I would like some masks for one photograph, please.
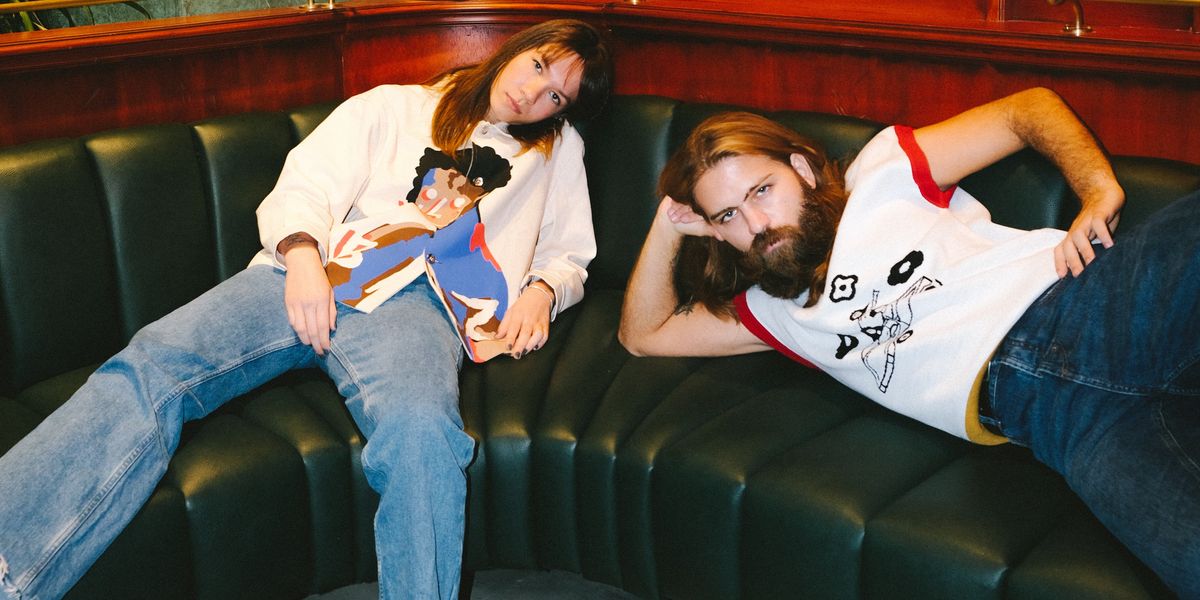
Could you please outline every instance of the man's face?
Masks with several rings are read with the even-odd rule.
[[[836,232],[836,222],[828,223],[819,210],[808,212],[801,177],[813,188],[814,178],[807,162],[798,155],[792,155],[789,165],[761,156],[737,156],[724,159],[700,178],[694,191],[696,201],[708,216],[718,238],[728,242],[742,253],[739,264],[744,273],[770,295],[782,298],[795,298],[806,289],[816,266],[823,260]]]
[[[768,256],[788,241],[777,234],[765,234],[770,230],[782,231],[798,227],[803,207],[803,191],[799,179],[804,176],[812,186],[812,173],[806,161],[799,155],[792,155],[791,164],[786,164],[765,156],[757,155],[738,155],[724,158],[701,176],[694,189],[695,201],[713,226],[716,238],[729,243],[740,252],[759,252]],[[760,241],[759,248],[753,246],[757,237]]]

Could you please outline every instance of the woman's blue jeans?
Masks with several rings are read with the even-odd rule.
[[[988,387],[992,424],[1016,443],[1029,447],[1037,458],[1061,474],[1104,525],[1183,598],[1200,598],[1200,194],[1193,194],[1157,212],[1150,220],[1118,237],[1079,277],[1068,277],[1057,283],[1032,305],[1007,336],[991,362]]]
[[[179,442],[182,423],[205,416],[229,400],[250,391],[290,369],[318,365],[332,378],[367,442],[361,458],[367,481],[382,497],[374,522],[381,595],[386,598],[457,598],[465,517],[466,469],[473,456],[474,442],[464,430],[458,408],[458,369],[463,358],[460,343],[442,307],[422,277],[368,315],[340,305],[331,350],[321,358],[299,340],[288,323],[283,301],[284,274],[270,267],[249,268],[139,332],[124,350],[101,366],[75,395],[0,459],[0,589],[25,600],[58,598],[67,592],[130,521],[154,490]]]

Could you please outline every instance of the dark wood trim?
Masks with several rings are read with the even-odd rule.
[[[770,15],[747,11],[745,2],[690,2],[691,8],[684,2],[605,3],[584,1],[535,3],[438,1],[395,3],[376,0],[350,0],[331,10],[276,9],[0,36],[0,73],[151,55],[176,54],[291,38],[341,34],[401,26],[518,25],[563,15],[603,20],[611,25],[668,35],[707,36],[723,39],[848,48],[946,58],[981,59],[1010,64],[1036,64],[1051,68],[1083,68],[1105,72],[1154,73],[1194,76],[1200,73],[1200,35],[1191,31],[1101,26],[1088,38],[1075,38],[1057,33],[1057,21],[992,21],[1002,8],[994,2],[980,19],[950,18],[935,19],[929,24],[862,20],[861,11],[849,13],[860,20],[832,18],[828,8],[824,17],[805,16],[815,11],[795,9],[796,15]]]
[[[639,4],[593,0],[525,2],[348,0],[332,10],[282,9],[0,36],[0,145],[146,123],[200,119],[254,109],[269,110],[346,97],[382,83],[418,83],[451,66],[478,60],[508,35],[529,24],[549,18],[569,16],[586,19],[611,30],[618,63],[617,92],[662,94],[688,100],[739,103],[770,109],[823,110],[918,126],[1022,87],[1045,84],[1061,92],[1115,152],[1200,161],[1200,144],[1184,125],[1200,101],[1200,36],[1187,30],[1098,26],[1095,35],[1081,39],[1059,35],[1057,20],[1009,20],[1021,0],[936,0],[928,23],[880,22],[908,0],[847,0],[836,16],[825,0],[639,0]],[[866,21],[867,9],[875,3],[887,8]]]
[[[834,48],[952,60],[984,60],[994,64],[1035,65],[1051,69],[1077,70],[1082,69],[1105,73],[1158,74],[1200,78],[1200,35],[1181,31],[1155,32],[1151,42],[1142,31],[1132,32],[1117,28],[1099,29],[1093,37],[1077,38],[1058,34],[1057,23],[1004,23],[980,24],[974,28],[943,26],[846,22],[823,19],[778,17],[767,20],[758,15],[658,9],[617,5],[604,15],[610,24],[627,29],[651,32],[666,36],[703,37],[726,40],[749,41],[819,48]]]

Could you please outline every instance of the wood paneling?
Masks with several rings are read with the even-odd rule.
[[[254,110],[271,110],[342,98],[340,32],[296,23],[282,28],[269,20],[263,31],[240,23],[129,32],[119,30],[84,41],[50,37],[26,48],[0,44],[0,145],[61,136],[73,136],[117,127],[173,121],[187,121]]]
[[[1180,5],[1123,4],[1116,2],[1093,2],[1085,0],[1081,2],[1086,24],[1096,27],[1111,28],[1145,28],[1187,30],[1192,30],[1196,8]],[[1051,6],[1044,0],[1006,0],[1007,21],[1037,21],[1061,23],[1073,22],[1074,14],[1068,2],[1058,6]]]
[[[923,0],[919,2],[888,0],[840,0],[833,2],[826,0],[640,0],[633,2],[621,3],[651,9],[679,9],[694,12],[739,13],[752,15],[812,18],[879,23],[948,24],[972,25],[986,20],[990,5],[999,0]]]
[[[1200,131],[1190,125],[1195,106],[1200,106],[1200,76],[1158,76],[1093,69],[1069,71],[1039,65],[1029,56],[1013,55],[1008,63],[986,56],[941,56],[942,52],[884,52],[831,44],[808,46],[790,43],[720,40],[698,33],[690,37],[665,37],[641,29],[620,32],[617,78],[619,92],[661,94],[687,100],[752,105],[771,110],[808,110],[834,112],[881,121],[919,126],[932,123],[1006,94],[1039,84],[1056,90],[1074,107],[1113,153],[1158,156],[1200,163]]]
[[[520,27],[463,25],[459,26],[420,27],[397,36],[395,26],[349,32],[345,46],[345,82],[347,94],[359,93],[381,84],[403,82],[423,82],[454,66],[479,62]]]
[[[1058,35],[1057,15],[1046,21],[1031,11],[1019,22],[1007,13],[1033,7],[1034,0],[931,0],[910,14],[910,23],[883,22],[906,2],[853,0],[833,8],[813,0],[646,0],[612,3],[589,0],[544,3],[351,0],[337,9],[310,14],[284,8],[223,18],[211,17],[0,38],[0,145],[137,124],[198,119],[256,109],[275,109],[346,97],[382,83],[418,83],[452,66],[478,61],[510,34],[531,23],[555,16],[577,16],[611,29],[616,47],[618,92],[660,94],[688,100],[736,103],[775,109],[822,110],[921,126],[1001,95],[1036,84],[1058,90],[1094,128],[1112,152],[1168,157],[1200,163],[1200,131],[1188,126],[1200,98],[1200,35],[1174,28],[1178,12],[1142,11],[1138,27],[1112,27],[1087,40]],[[876,22],[862,20],[877,3]],[[752,14],[756,8],[779,16]]]

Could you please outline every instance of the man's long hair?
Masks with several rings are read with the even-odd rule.
[[[809,293],[805,306],[811,306],[817,302],[824,287],[834,235],[846,202],[842,165],[828,159],[823,150],[790,128],[762,116],[743,112],[730,112],[712,116],[697,126],[668,162],[659,178],[658,197],[668,195],[708,219],[695,200],[694,189],[700,178],[723,159],[734,156],[749,155],[763,156],[790,166],[791,154],[800,154],[812,168],[815,184],[811,186],[797,174],[803,195],[800,230],[807,232],[805,247],[798,250],[796,261],[803,265],[799,282],[763,281],[771,276],[754,267],[729,243],[711,237],[686,236],[674,261],[673,283],[678,299],[677,310],[686,310],[698,303],[717,316],[737,318],[732,302],[735,296],[756,284],[771,285],[776,296],[783,289],[794,298],[807,289]]]
[[[594,116],[604,105],[610,92],[612,75],[611,54],[604,36],[593,26],[578,20],[558,19],[532,26],[510,37],[489,57],[481,63],[453,69],[430,80],[426,85],[443,86],[445,91],[435,110],[432,127],[432,140],[438,148],[449,154],[466,145],[476,124],[485,118],[490,107],[490,95],[493,83],[503,69],[518,55],[528,50],[541,49],[546,67],[558,60],[571,60],[579,56],[580,88],[577,96],[560,115],[534,123],[510,125],[508,132],[527,150],[533,147],[548,157],[565,119],[573,123]]]

